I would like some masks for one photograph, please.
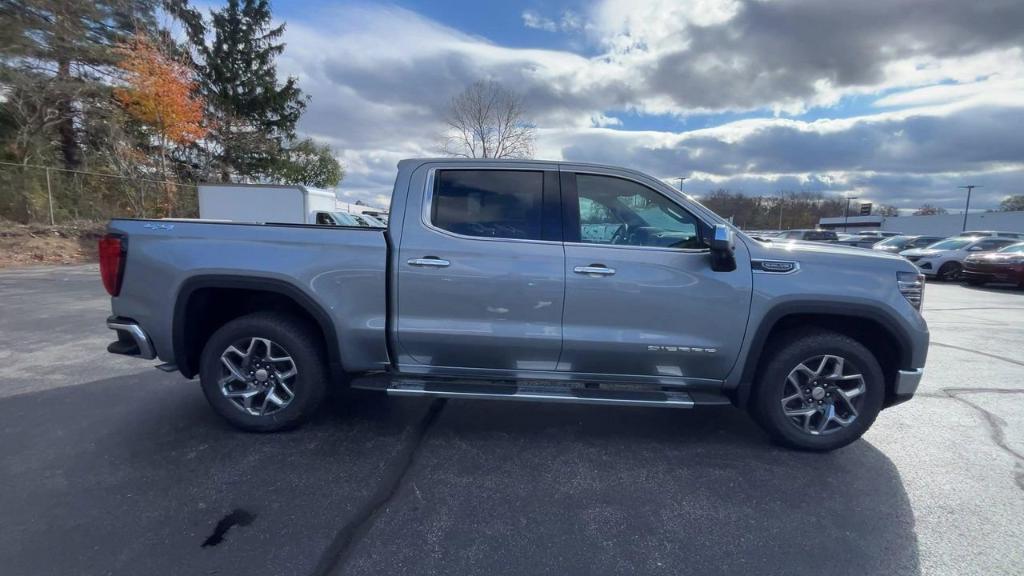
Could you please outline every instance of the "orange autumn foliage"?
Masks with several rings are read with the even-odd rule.
[[[122,60],[120,67],[125,73],[126,87],[115,89],[114,94],[133,118],[155,129],[162,140],[169,140],[179,144],[189,144],[205,136],[207,131],[202,122],[204,105],[202,97],[194,95],[196,85],[189,67],[167,55],[143,37],[137,37],[134,41],[121,47]]]

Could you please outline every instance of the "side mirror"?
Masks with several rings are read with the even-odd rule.
[[[973,252],[978,252],[983,250],[984,249],[980,246],[974,246],[970,248],[969,247],[968,251]]]
[[[717,224],[714,229],[710,244],[711,267],[713,271],[726,272],[736,270],[735,251],[735,242],[733,230],[724,224]]]

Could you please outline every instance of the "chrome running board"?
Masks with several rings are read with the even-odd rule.
[[[559,384],[488,384],[444,382],[410,379],[394,380],[385,390],[391,396],[418,396],[454,398],[530,401],[609,405],[655,407],[692,408],[695,403],[689,393],[681,391],[654,391],[608,390],[596,388],[582,388]]]

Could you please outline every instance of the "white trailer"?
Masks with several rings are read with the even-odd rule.
[[[321,224],[336,224],[331,214],[335,209],[336,196],[332,191],[297,185],[235,184],[208,183],[198,185],[199,214],[201,219],[226,220],[240,222],[259,222]]]

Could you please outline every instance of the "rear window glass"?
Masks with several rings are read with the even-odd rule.
[[[836,240],[838,235],[834,232],[828,231],[808,231],[805,235],[805,240]]]
[[[543,173],[539,171],[487,170],[439,170],[436,176],[434,194],[431,210],[431,221],[434,226],[455,233],[468,236],[518,239],[541,239],[542,217]]]

